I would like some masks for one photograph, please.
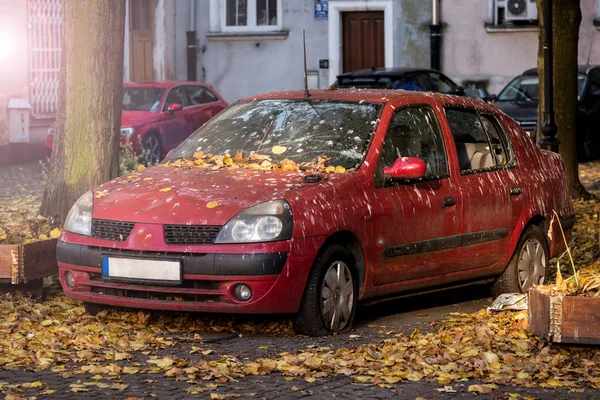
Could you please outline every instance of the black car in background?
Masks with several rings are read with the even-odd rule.
[[[359,89],[363,88],[376,89],[399,89],[419,91],[427,91],[458,95],[465,95],[465,89],[458,85],[449,78],[437,70],[417,68],[372,68],[344,73],[337,76],[337,80],[333,86],[340,88],[355,88]]]
[[[579,161],[600,158],[600,66],[579,66],[577,78],[578,91],[577,100],[577,152]],[[518,122],[529,134],[535,140],[537,124],[537,108],[540,94],[537,68],[527,70],[521,75],[513,79],[497,96],[492,95],[487,98],[493,100],[495,105]]]

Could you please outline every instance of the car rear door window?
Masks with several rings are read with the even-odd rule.
[[[196,105],[200,105],[219,101],[218,98],[207,88],[203,86],[197,85],[189,85],[185,86],[185,90],[190,100],[192,106]]]
[[[431,180],[449,177],[446,152],[441,131],[433,110],[428,107],[421,106],[402,109],[397,111],[390,122],[383,147],[378,167],[376,181],[379,187],[385,186],[385,180],[383,176],[383,167],[392,165],[397,158],[404,157],[410,157],[419,158],[425,161],[427,168],[425,177],[419,180]]]
[[[447,78],[438,73],[429,73],[429,76],[433,83],[435,91],[442,93],[452,93],[456,91],[456,86]]]
[[[445,112],[452,134],[455,143],[461,174],[476,172],[495,167],[496,163],[491,151],[489,142],[481,120],[476,110],[446,108]]]
[[[512,149],[503,131],[500,123],[493,115],[487,114],[482,114],[481,117],[485,130],[488,134],[492,150],[492,154],[495,159],[497,166],[507,166],[512,164],[514,159]]]

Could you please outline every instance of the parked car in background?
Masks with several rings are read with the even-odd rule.
[[[462,96],[465,95],[465,89],[454,82],[442,73],[438,71],[430,69],[414,68],[373,68],[371,69],[359,70],[345,73],[337,76],[337,79],[333,86],[339,88],[352,88],[363,89],[367,88],[376,89],[401,89],[415,91],[427,91],[458,95]],[[469,95],[478,93],[474,91],[469,91]]]
[[[121,141],[122,145],[129,141],[136,154],[140,154],[143,148],[148,164],[157,164],[169,151],[177,146],[193,132],[228,105],[222,98],[210,85],[199,82],[177,81],[165,81],[163,82],[126,83],[123,86],[123,92],[121,126]],[[53,124],[48,133],[45,146],[47,158],[51,155],[55,129]]]
[[[88,312],[95,313],[107,305],[152,309],[225,313],[292,313],[296,332],[316,336],[350,329],[358,302],[470,284],[492,284],[493,293],[522,292],[546,279],[550,259],[565,250],[559,219],[568,239],[575,220],[560,155],[536,148],[516,122],[489,104],[462,97],[403,91],[357,90],[314,90],[307,98],[304,91],[290,91],[254,96],[235,103],[196,131],[158,166],[115,179],[84,194],[69,211],[57,248],[60,280],[68,298],[83,301]]]
[[[577,78],[577,152],[579,161],[584,161],[600,157],[600,132],[598,128],[600,124],[600,66],[579,66]],[[526,70],[522,75],[515,78],[497,95],[491,95],[488,99],[493,102],[500,109],[516,120],[528,133],[535,142],[537,126],[537,109],[540,96],[538,73],[537,68]]]

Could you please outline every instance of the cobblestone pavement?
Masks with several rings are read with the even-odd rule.
[[[153,399],[221,398],[260,399],[330,399],[334,398],[355,399],[430,399],[473,398],[474,394],[466,391],[471,382],[456,384],[449,389],[439,384],[423,382],[403,382],[383,388],[375,385],[351,383],[351,378],[334,374],[310,383],[298,377],[292,380],[277,373],[264,376],[242,378],[235,382],[222,383],[208,382],[188,382],[167,377],[162,373],[146,373],[94,376],[72,374],[79,366],[71,365],[62,372],[34,372],[0,369],[0,393],[4,393],[7,399],[33,398],[44,399],[126,398]],[[416,329],[426,331],[435,329],[435,323],[451,312],[474,312],[490,304],[486,288],[475,287],[397,300],[359,308],[355,328],[350,334],[320,338],[296,337],[267,337],[259,335],[211,334],[203,336],[203,343],[213,349],[210,359],[228,355],[244,362],[264,357],[272,357],[283,352],[294,352],[312,345],[336,348],[356,346],[380,342],[390,337],[388,331],[409,333]],[[42,195],[44,184],[42,166],[37,163],[17,166],[0,167],[0,200],[21,195]],[[520,387],[500,387],[488,395],[476,396],[483,399],[504,399],[528,396],[538,399],[600,399],[600,390],[589,389],[576,393],[560,390],[529,389]],[[198,355],[189,353],[196,344],[186,332],[164,334],[178,344],[174,347],[158,352],[159,357],[168,355],[194,360]],[[145,366],[145,357],[137,354],[133,360],[117,362],[122,366]],[[42,387],[22,387],[27,382],[42,382]],[[282,317],[249,317],[275,320]]]
[[[6,199],[18,196],[33,195],[42,195],[45,183],[42,171],[43,168],[41,163],[33,163],[31,164],[17,165],[0,167],[0,199]]]

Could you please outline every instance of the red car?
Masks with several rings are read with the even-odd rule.
[[[199,82],[177,81],[166,81],[162,82],[124,83],[121,124],[121,141],[122,145],[129,141],[137,155],[143,147],[148,164],[156,164],[172,149],[178,145],[198,128],[228,105],[210,85]],[[54,124],[48,131],[45,145],[46,153],[49,160],[51,154],[54,137]]]
[[[152,309],[228,313],[293,313],[295,327],[298,333],[318,335],[350,329],[358,302],[468,284],[492,283],[493,293],[522,292],[546,279],[550,258],[566,249],[558,225],[559,219],[568,237],[575,220],[560,156],[537,149],[519,125],[495,107],[462,97],[405,91],[331,90],[324,91],[271,93],[239,101],[214,118],[173,151],[161,165],[104,184],[81,196],[69,213],[57,249],[61,283],[68,297],[82,301],[91,313],[106,305]],[[552,238],[546,235],[552,222]]]

